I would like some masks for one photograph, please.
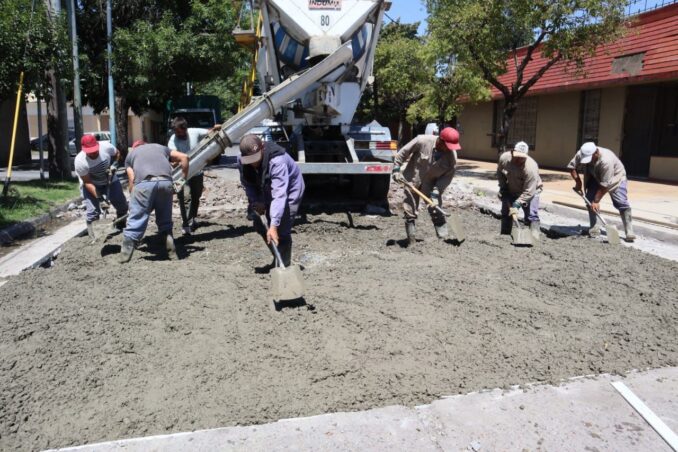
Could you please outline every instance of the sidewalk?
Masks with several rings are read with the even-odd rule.
[[[635,220],[648,222],[678,228],[678,185],[630,180],[628,190]],[[563,171],[539,169],[545,188],[540,197],[541,202],[584,207],[582,199],[571,190],[574,184],[568,172]],[[496,163],[463,159],[459,159],[455,179],[482,189],[498,190],[498,184],[496,178]],[[612,204],[609,196],[605,196],[601,204],[601,209],[607,213],[617,213]]]
[[[661,437],[610,383],[621,380],[667,427],[664,434],[675,441],[675,432],[678,428],[678,367],[634,373],[626,377],[606,376],[573,379],[561,386],[533,386],[505,391],[500,389],[445,398],[419,407],[392,406],[361,412],[327,414],[304,418],[288,419],[268,424],[243,427],[230,427],[114,441],[63,449],[63,451],[146,451],[223,450],[236,451],[357,450],[366,451],[399,450],[435,451],[552,450],[566,451],[601,450],[619,451],[626,450],[671,451],[671,449]]]

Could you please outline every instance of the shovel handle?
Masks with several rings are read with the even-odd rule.
[[[277,263],[280,268],[285,269],[285,267],[279,252],[276,242],[272,240],[270,245],[267,243],[273,252]],[[256,215],[263,225],[265,229],[268,229],[268,223],[265,217],[261,215],[255,211],[252,212]],[[265,242],[265,236],[264,239]]]
[[[400,180],[401,183],[406,186],[418,195],[430,206],[434,208],[444,215],[449,216],[445,211],[441,208],[431,199],[418,189],[412,184],[404,180]]]
[[[573,188],[573,192],[574,191],[582,198],[589,209],[593,210],[590,201],[580,192]],[[595,211],[594,212],[603,225],[603,226],[607,227],[607,225],[605,221],[602,217],[599,212]]]

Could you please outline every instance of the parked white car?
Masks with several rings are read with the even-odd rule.
[[[90,135],[88,134],[94,135],[97,141],[101,143],[102,142],[110,144],[110,138],[111,140],[110,132],[106,131],[94,131],[90,132],[84,132],[83,135]],[[77,153],[76,145],[75,144],[75,139],[72,139],[69,143],[68,147],[69,149],[69,154],[71,157],[75,157]]]

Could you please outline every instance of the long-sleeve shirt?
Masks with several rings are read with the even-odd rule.
[[[268,162],[268,178],[264,183],[263,190],[253,181],[241,176],[241,182],[244,188],[250,204],[258,202],[264,203],[268,209],[271,224],[279,227],[286,208],[289,204],[290,214],[295,216],[301,203],[305,187],[302,175],[298,165],[287,153],[282,153],[271,158]],[[257,169],[259,177],[263,176],[263,166]],[[277,145],[266,142],[265,146]]]
[[[522,204],[528,203],[543,186],[539,173],[538,165],[534,159],[528,156],[523,167],[520,167],[512,163],[512,153],[509,150],[500,156],[497,169],[497,175],[500,191],[505,192],[518,197],[517,201]]]
[[[425,182],[438,188],[440,195],[448,187],[454,177],[457,158],[456,151],[438,151],[435,147],[438,137],[433,135],[419,135],[412,140],[399,150],[395,158],[395,165],[400,166],[407,162],[407,165],[403,173],[404,178],[412,182],[416,185],[421,185]]]
[[[595,163],[581,164],[581,156],[579,151],[568,164],[567,169],[575,169],[580,172],[584,172],[585,178],[592,177],[597,181],[600,186],[610,191],[615,191],[626,178],[626,174],[624,166],[620,159],[610,150],[606,148],[598,147],[598,151],[600,152],[600,156]]]

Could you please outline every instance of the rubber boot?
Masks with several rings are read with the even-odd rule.
[[[407,219],[405,223],[406,233],[408,242],[408,246],[412,246],[415,244],[416,240],[416,229],[415,220],[413,219]]]
[[[87,222],[86,226],[87,230],[87,233],[89,237],[92,241],[96,240],[96,237],[94,229],[93,222]]]
[[[590,227],[588,231],[588,235],[593,238],[599,237],[601,233],[601,230],[597,214],[593,211],[589,209],[588,213],[589,215]]]
[[[280,253],[283,263],[284,267],[288,267],[291,265],[292,253],[292,241],[287,241],[279,244],[278,249]]]
[[[541,236],[540,225],[540,221],[532,221],[530,224],[530,230],[535,240],[540,240]]]
[[[132,256],[133,252],[135,248],[135,242],[131,239],[125,237],[122,244],[120,256],[120,262],[125,263],[129,262]]]
[[[500,234],[503,235],[510,235],[512,230],[513,224],[512,218],[508,216],[503,216],[501,219],[501,229]]]
[[[177,258],[176,249],[172,234],[170,233],[163,233],[163,241],[165,245],[165,249],[167,253],[168,258],[171,259]]]
[[[633,230],[632,219],[632,214],[631,207],[621,213],[621,218],[624,226],[625,232],[625,237],[627,242],[631,242],[635,241],[636,237]]]

